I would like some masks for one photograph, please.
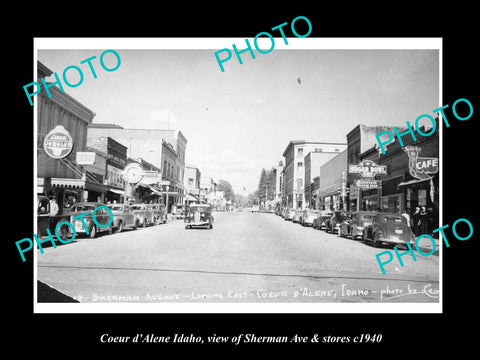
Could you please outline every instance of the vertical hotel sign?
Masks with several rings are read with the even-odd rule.
[[[55,159],[59,159],[64,158],[70,154],[73,148],[73,140],[70,134],[62,125],[58,125],[53,129],[45,136],[43,144],[46,154],[50,157]]]

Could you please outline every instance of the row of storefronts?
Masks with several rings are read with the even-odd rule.
[[[135,132],[125,130],[129,138],[128,144],[121,138],[114,139],[108,126],[102,126],[102,132],[92,131],[95,113],[55,86],[50,87],[51,98],[41,91],[37,96],[37,156],[36,160],[37,180],[37,194],[44,195],[56,200],[60,213],[67,212],[72,205],[79,202],[90,201],[106,203],[125,202],[164,203],[170,209],[174,204],[182,203],[185,196],[185,189],[181,180],[183,176],[186,139],[178,131],[173,139],[161,132],[154,133],[158,137],[151,140],[157,155],[156,163],[168,165],[162,169],[131,152],[128,145],[137,141],[141,143],[145,142],[143,138],[135,139]],[[138,168],[141,176],[137,180],[129,181],[124,171],[132,164]],[[40,62],[36,62],[38,79],[50,76],[53,72]],[[177,149],[169,143],[177,139]]]
[[[308,145],[313,142],[299,141],[292,141],[284,153],[286,164],[283,174],[285,187],[277,190],[282,193],[282,205],[296,208],[311,208],[325,210],[344,210],[353,211],[362,210],[383,211],[412,214],[417,207],[425,207],[432,219],[432,226],[438,225],[439,191],[439,141],[438,130],[428,137],[416,136],[417,141],[408,135],[402,137],[403,147],[396,137],[383,155],[379,149],[375,135],[386,130],[394,131],[391,127],[357,125],[347,136],[346,144],[316,143],[316,148]],[[330,145],[330,151],[318,151],[321,144],[325,148]],[[321,163],[311,165],[314,158],[321,159]],[[305,188],[300,187],[302,180],[305,180]],[[295,181],[300,185],[295,188]],[[302,155],[305,160],[302,164]]]

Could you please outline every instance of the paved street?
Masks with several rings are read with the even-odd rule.
[[[166,224],[109,235],[101,235],[96,239],[81,238],[69,244],[47,248],[44,254],[38,253],[38,279],[58,290],[82,302],[255,302],[438,302],[439,268],[438,254],[427,257],[418,256],[415,263],[410,256],[403,256],[405,266],[401,267],[396,259],[386,266],[386,275],[382,275],[374,255],[389,248],[376,248],[357,240],[347,239],[286,221],[273,214],[242,212],[214,212],[215,220],[214,229],[184,229],[183,220],[171,220]]]

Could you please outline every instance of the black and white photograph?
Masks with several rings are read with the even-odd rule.
[[[34,249],[35,273],[35,312],[281,312],[308,313],[349,312],[441,312],[441,224],[442,164],[440,134],[446,109],[441,108],[442,41],[438,38],[396,39],[323,39],[294,36],[286,38],[264,36],[253,41],[240,38],[193,39],[35,39],[37,82],[25,88],[27,104],[35,95],[34,113],[36,117],[36,232],[40,246]],[[468,117],[468,100],[456,103],[457,116]],[[29,245],[27,241],[18,245],[21,257]],[[468,224],[457,224],[462,237]]]

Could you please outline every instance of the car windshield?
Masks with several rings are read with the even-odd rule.
[[[363,220],[371,220],[375,217],[372,215],[362,215],[361,218]]]
[[[401,216],[390,215],[386,215],[385,214],[384,219],[386,222],[390,222],[401,223],[406,222],[405,218]]]
[[[189,211],[193,213],[195,212],[199,212],[203,213],[210,212],[210,207],[191,207],[190,206]]]
[[[71,208],[71,212],[76,212],[85,211],[94,210],[95,208],[95,206],[90,204],[86,204],[82,205],[77,205]]]
[[[123,211],[123,207],[121,206],[109,206],[110,209],[114,211]]]
[[[315,215],[319,213],[319,211],[315,210],[307,210],[307,215]]]
[[[132,205],[131,208],[133,210],[141,210],[145,209],[145,207],[141,205]]]

